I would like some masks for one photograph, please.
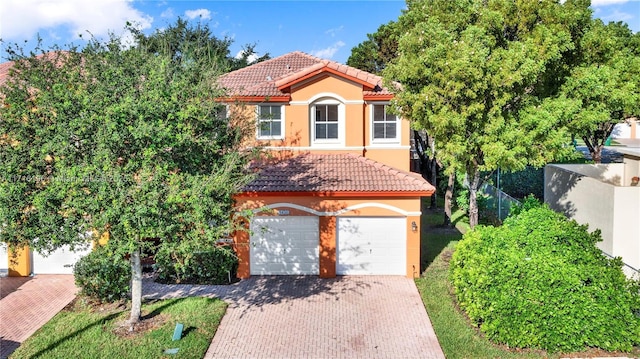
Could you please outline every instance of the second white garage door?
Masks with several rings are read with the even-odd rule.
[[[251,275],[292,275],[296,274],[315,275],[319,274],[319,236],[318,217],[314,216],[270,217],[256,217],[252,219],[251,228],[250,255],[251,259],[250,268]]]
[[[337,265],[336,272],[340,275],[406,275],[406,218],[402,217],[337,217]]]

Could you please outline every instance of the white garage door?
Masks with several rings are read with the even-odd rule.
[[[337,265],[336,272],[340,275],[406,275],[406,218],[402,217],[337,217]]]
[[[8,251],[8,247],[6,243],[0,243],[0,276],[2,276],[7,275],[8,271],[9,264]]]
[[[46,256],[44,256],[34,251],[32,257],[33,274],[73,274],[73,264],[81,257],[87,254],[91,251],[91,246],[88,244],[82,247],[76,246],[72,252],[69,246],[64,246]]]
[[[257,217],[252,220],[251,230],[252,230],[250,250],[251,262],[250,266],[252,275],[280,275],[307,274],[311,275],[319,273],[319,238],[318,217],[312,216],[294,216],[290,217]]]

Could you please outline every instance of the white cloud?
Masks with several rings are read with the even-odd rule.
[[[630,0],[592,0],[591,2],[591,6],[594,7],[606,6],[618,4],[622,4],[627,2]]]
[[[604,21],[606,22],[611,21],[615,21],[613,22],[621,21],[626,22],[634,18],[635,17],[631,14],[625,12],[617,11],[619,10],[615,10],[611,13],[606,15],[603,14],[599,17]]]
[[[150,28],[153,18],[134,8],[130,0],[96,0],[92,1],[80,0],[2,0],[0,4],[0,38],[11,41],[20,41],[32,38],[37,32],[50,31],[54,28],[62,26],[69,32],[66,36],[76,39],[80,33],[86,38],[88,32],[98,37],[104,37],[110,32],[121,34],[127,21],[142,29]],[[59,28],[55,30],[60,35]]]
[[[315,56],[320,58],[331,59],[339,49],[346,45],[343,41],[339,41],[324,49],[311,51],[311,54]]]
[[[255,53],[248,56],[247,60],[250,64],[251,63],[257,60],[259,56]],[[245,50],[240,50],[235,56],[236,59],[238,59],[242,58],[244,51]]]
[[[186,10],[185,12],[185,16],[190,19],[193,19],[200,18],[204,20],[208,20],[211,19],[211,12],[207,9],[199,9],[195,10]]]
[[[336,28],[333,28],[325,31],[325,34],[327,34],[331,36],[331,37],[335,37],[337,33],[341,32],[343,30],[344,26],[342,25]]]
[[[161,19],[162,18],[172,18],[174,17],[174,13],[173,8],[170,8],[170,7],[166,9],[160,14]]]

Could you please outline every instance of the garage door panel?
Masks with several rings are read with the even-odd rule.
[[[252,231],[250,251],[251,261],[251,275],[257,275],[315,274],[319,274],[319,255],[318,242],[319,238],[318,227],[318,218],[313,216],[301,217],[257,217],[252,220]]]
[[[406,217],[338,217],[337,250],[337,274],[346,275],[406,275]]]
[[[89,253],[91,249],[90,243],[83,246],[76,246],[72,252],[69,246],[64,246],[54,251],[47,255],[43,255],[34,251],[32,258],[33,274],[73,274],[73,265],[82,257]]]

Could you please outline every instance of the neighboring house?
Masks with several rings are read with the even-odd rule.
[[[336,62],[320,59],[301,52],[294,52],[223,75],[219,82],[227,90],[229,110],[252,114],[255,123],[255,138],[251,142],[266,149],[271,155],[261,163],[254,164],[258,177],[236,196],[237,208],[252,210],[255,215],[247,225],[251,232],[237,232],[234,236],[234,246],[239,258],[238,276],[295,274],[316,275],[329,278],[345,274],[369,275],[374,274],[416,277],[420,275],[420,231],[421,197],[430,195],[436,190],[418,174],[409,172],[410,158],[410,124],[391,113],[388,105],[393,96],[383,85],[380,77]]]
[[[635,140],[634,147],[611,147],[624,155],[624,163],[596,164],[547,165],[545,169],[545,201],[554,210],[562,213],[582,224],[589,224],[589,230],[601,229],[603,241],[597,244],[603,252],[611,256],[620,257],[626,265],[624,269],[628,275],[632,275],[640,269],[640,186],[637,181],[640,176],[640,140]]]

